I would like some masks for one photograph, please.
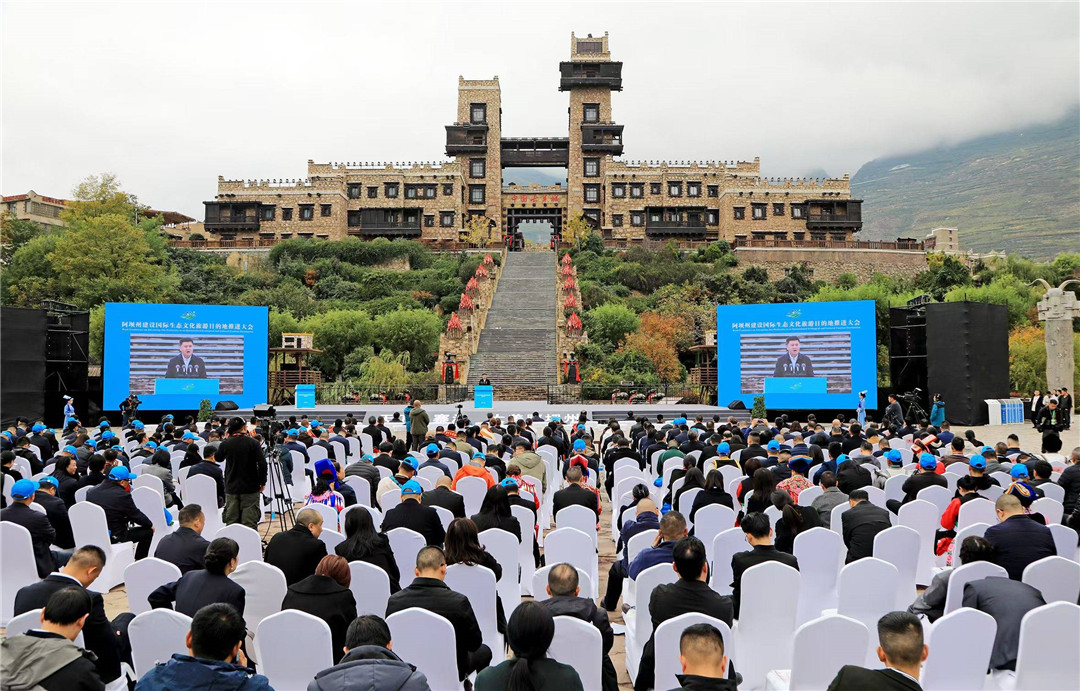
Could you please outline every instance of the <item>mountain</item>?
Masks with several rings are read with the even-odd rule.
[[[958,227],[961,249],[978,251],[1003,250],[1045,260],[1062,251],[1077,251],[1080,241],[1080,110],[1075,110],[1060,121],[977,138],[959,144],[871,161],[862,166],[852,180],[852,197],[863,199],[864,228],[859,234],[859,239],[923,238],[934,226]]]
[[[565,168],[507,168],[502,171],[502,185],[508,185],[512,183],[522,186],[533,184],[546,185],[553,185],[560,182],[564,188],[567,184],[567,174]]]

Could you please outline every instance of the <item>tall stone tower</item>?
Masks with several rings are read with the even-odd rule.
[[[582,39],[571,33],[571,61],[560,63],[560,91],[569,91],[569,148],[568,179],[568,211],[571,218],[583,213],[595,221],[594,226],[599,228],[603,220],[605,171],[613,156],[622,155],[622,126],[614,124],[611,106],[611,91],[622,91],[621,71],[623,63],[611,61],[607,33],[596,39],[591,34]]]
[[[501,218],[501,92],[498,77],[488,80],[469,80],[459,77],[457,123],[447,126],[447,154],[455,156],[460,165],[465,184],[462,191],[464,208],[463,221],[474,215],[485,215],[498,224]]]

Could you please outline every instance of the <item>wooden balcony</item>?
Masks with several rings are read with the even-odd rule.
[[[616,125],[612,123],[590,123],[581,125],[582,133],[582,150],[586,152],[607,153],[618,156],[623,154],[623,125]]]
[[[527,138],[504,138],[500,141],[502,163],[503,167],[569,167],[569,139],[564,137],[529,137]]]
[[[778,248],[797,249],[810,248],[833,249],[893,250],[904,251],[925,251],[924,242],[913,239],[899,239],[895,241],[848,241],[818,240],[762,239],[736,238],[732,244],[736,248]]]
[[[456,123],[455,125],[446,125],[446,155],[451,156],[462,154],[483,153],[487,151],[487,137],[489,128],[487,124]]]
[[[618,91],[622,91],[622,81],[621,76],[622,62],[600,62],[583,61],[579,62],[560,62],[560,91],[565,91],[576,87],[603,88]]]

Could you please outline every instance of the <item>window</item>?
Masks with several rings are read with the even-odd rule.
[[[314,205],[310,204],[306,204],[302,205],[299,205],[300,213],[300,221],[309,221],[313,220],[314,216]]]
[[[630,196],[633,198],[644,198],[644,183],[631,183],[630,188]]]
[[[613,227],[622,227],[624,218],[623,214],[612,214],[612,223]]]
[[[630,214],[630,222],[631,226],[637,226],[639,227],[644,225],[644,212],[640,211],[632,211]]]
[[[377,198],[378,190],[378,186],[368,186],[367,189],[367,197],[371,199]]]
[[[480,103],[472,103],[470,106],[470,121],[474,124],[486,124],[487,120],[486,116],[487,108],[486,104]]]
[[[399,183],[385,183],[384,188],[384,196],[387,198],[397,198],[399,193]]]
[[[349,184],[348,187],[348,199],[359,199],[361,196],[361,185],[357,184]]]
[[[404,223],[409,226],[419,227],[420,220],[419,216],[419,212],[415,210],[407,210],[404,215]]]
[[[706,224],[712,226],[718,225],[719,219],[719,214],[717,210],[713,209],[706,210]]]
[[[320,204],[320,217],[330,217],[332,214],[332,204]]]
[[[662,222],[663,214],[659,211],[650,211],[649,214],[649,223],[653,224]]]
[[[282,221],[291,221],[293,216],[293,208],[282,208]]]
[[[650,183],[650,194],[654,195],[658,195],[662,194],[662,183],[657,182],[655,183]]]
[[[417,198],[418,191],[416,186],[412,185],[405,185],[405,199],[413,199]]]
[[[602,53],[602,41],[577,41],[577,52],[580,54],[598,54]]]
[[[443,183],[442,188],[442,192],[443,196],[453,196],[453,183]]]
[[[599,122],[599,104],[593,103],[583,104],[583,121],[586,123],[595,123]]]
[[[437,194],[437,189],[436,185],[423,185],[423,194],[424,198],[431,199],[436,198]]]
[[[440,211],[440,227],[453,227],[454,223],[454,219],[455,211]]]
[[[275,206],[267,206],[265,205],[260,207],[260,221],[273,221],[275,216]]]
[[[774,216],[784,216],[785,212],[785,203],[773,203],[773,208],[772,212]]]
[[[682,182],[668,182],[668,195],[672,197],[677,197],[681,196],[682,192]]]
[[[585,217],[590,219],[599,224],[600,218],[600,211],[597,209],[583,209],[582,215]]]
[[[733,208],[734,214],[734,220],[741,220],[745,219],[745,207],[740,207],[738,206]]]
[[[486,189],[484,185],[469,185],[469,204],[481,204],[485,203],[486,195]]]
[[[424,227],[434,227],[434,214],[424,214]]]
[[[762,203],[752,203],[752,218],[756,220],[762,220],[766,218],[766,204]]]
[[[617,198],[624,198],[626,195],[626,183],[613,183],[611,189],[612,197]]]
[[[350,227],[359,227],[361,224],[361,210],[349,210],[347,213],[347,225]]]
[[[701,182],[687,182],[687,197],[701,197]]]
[[[486,163],[485,159],[481,158],[470,159],[470,178],[485,178]]]
[[[598,203],[600,194],[600,185],[590,184],[584,186],[584,198],[586,203]]]
[[[716,198],[719,196],[718,193],[719,192],[718,185],[709,185],[707,188],[707,196],[711,198]]]
[[[597,177],[600,175],[599,166],[599,158],[586,158],[584,161],[584,177]]]
[[[805,207],[801,205],[793,204],[791,206],[791,218],[801,219],[805,217]]]

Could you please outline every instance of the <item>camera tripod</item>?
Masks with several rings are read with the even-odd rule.
[[[271,517],[267,524],[262,541],[265,545],[268,541],[270,528],[276,518],[282,532],[288,530],[295,522],[294,500],[291,494],[290,485],[286,480],[285,471],[276,450],[274,437],[277,432],[276,428],[281,426],[271,418],[260,420],[260,426],[265,430],[262,442],[264,456],[267,462],[268,475],[266,489],[263,494],[264,502],[270,505]]]

